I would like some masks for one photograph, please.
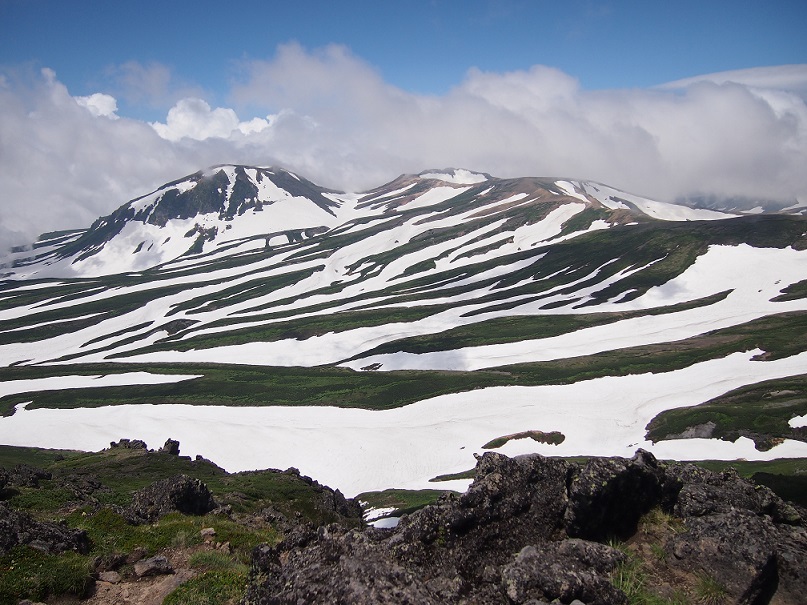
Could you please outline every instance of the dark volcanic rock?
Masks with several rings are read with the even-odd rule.
[[[203,515],[217,508],[216,504],[206,485],[199,480],[182,474],[156,482],[134,494],[132,503],[128,510],[133,521],[148,522],[155,520],[159,517],[171,512],[178,512],[191,515]]]
[[[17,545],[28,545],[39,550],[51,553],[58,553],[72,550],[84,554],[89,553],[89,539],[84,531],[72,529],[62,525],[53,523],[38,522],[25,513],[8,508],[4,503],[0,503],[0,554],[4,554]]]
[[[136,562],[133,567],[135,575],[139,578],[148,576],[172,574],[175,571],[165,556],[156,556]]]
[[[632,460],[617,458],[593,458],[573,476],[569,489],[569,503],[565,515],[566,529],[569,535],[595,540],[603,540],[609,537],[626,538],[635,532],[639,517],[661,503],[665,480],[665,474],[653,456],[640,449]]]
[[[128,449],[143,450],[148,450],[147,444],[143,441],[138,439],[132,440],[123,438],[116,442],[110,442],[110,449],[119,448]]]
[[[627,603],[626,595],[614,587],[610,580],[610,573],[628,558],[621,552],[608,546],[582,540],[572,539],[558,542],[526,547],[519,552],[512,563],[504,567],[501,573],[504,591],[513,604],[534,603],[538,598],[549,602],[558,599],[564,604],[577,599],[589,605],[607,605]]]
[[[284,541],[276,547],[261,546],[254,550],[251,577],[243,603],[247,605],[326,603],[538,604],[551,602],[609,605],[627,603],[627,598],[610,580],[627,555],[600,542],[612,537],[627,538],[637,531],[637,524],[646,512],[656,507],[681,527],[665,534],[666,567],[671,577],[708,578],[723,590],[727,602],[766,605],[776,593],[776,604],[799,603],[807,591],[807,529],[798,510],[733,473],[716,474],[685,464],[663,464],[641,449],[632,459],[593,459],[583,465],[534,455],[511,458],[491,452],[479,458],[474,482],[464,495],[445,495],[439,502],[402,518],[395,530],[349,530],[335,524],[317,530],[302,525],[289,530]]]
[[[673,555],[671,566],[707,575],[724,589],[733,602],[758,605],[768,603],[775,593],[783,603],[798,602],[807,592],[807,529],[798,510],[778,497],[766,487],[755,485],[741,478],[732,470],[716,473],[690,465],[674,463],[668,465],[667,473],[678,477],[684,483],[674,508],[675,515],[683,519],[685,530],[672,538],[667,546]]]
[[[178,456],[180,452],[180,442],[169,438],[158,452]]]
[[[8,485],[16,487],[39,487],[40,480],[48,480],[52,479],[52,473],[39,468],[25,464],[17,464],[8,473]]]

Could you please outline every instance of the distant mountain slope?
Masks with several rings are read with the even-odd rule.
[[[644,441],[645,425],[667,409],[698,406],[739,387],[807,374],[807,217],[782,215],[737,216],[648,200],[598,183],[552,178],[504,179],[460,169],[427,170],[362,193],[332,192],[280,168],[219,166],[173,182],[127,204],[82,232],[50,234],[11,268],[0,286],[0,381],[0,411],[30,400],[34,402],[6,422],[20,440],[27,430],[17,426],[39,407],[93,407],[121,404],[268,406],[287,424],[314,423],[296,437],[314,448],[305,455],[275,435],[272,456],[287,456],[289,447],[317,468],[305,469],[342,488],[345,470],[321,458],[326,443],[344,456],[355,440],[374,450],[375,463],[357,454],[355,463],[382,484],[381,452],[370,425],[446,428],[445,446],[463,455],[414,464],[402,482],[460,468],[473,449],[500,437],[532,431],[564,433],[560,445],[510,440],[505,451],[550,451],[569,455],[619,453]],[[668,451],[683,453],[717,446],[686,435],[708,435],[712,422],[714,435],[745,435],[775,452],[797,452],[807,438],[797,418],[807,413],[807,389],[778,407],[774,396],[763,413],[777,420],[760,432],[736,430],[757,422],[738,408],[693,421],[677,418],[669,436],[684,436]],[[277,411],[274,406],[326,406],[382,410],[352,442],[335,444],[322,435],[336,426],[349,435],[364,422],[343,415],[307,417],[305,409]],[[399,446],[416,461],[429,452],[412,451],[422,433]],[[625,397],[597,406],[601,394],[622,390]],[[279,422],[249,417],[250,426]],[[749,455],[743,441],[730,450]],[[168,407],[162,424],[173,425]]]
[[[275,245],[296,242],[333,229],[385,218],[435,220],[438,205],[441,220],[464,222],[482,217],[507,217],[502,232],[516,231],[518,221],[534,226],[563,206],[550,220],[563,222],[588,209],[564,232],[652,218],[664,220],[702,220],[726,218],[726,214],[655,202],[594,183],[532,178],[501,179],[465,170],[426,171],[418,175],[404,175],[383,186],[361,194],[338,193],[318,186],[284,169],[224,165],[201,171],[168,184],[149,194],[132,200],[108,216],[98,219],[87,231],[47,238],[39,242],[28,259],[19,260],[7,277],[79,276],[88,277],[145,270],[182,257],[234,246]],[[528,234],[529,246],[539,240]],[[554,227],[547,223],[548,236]]]

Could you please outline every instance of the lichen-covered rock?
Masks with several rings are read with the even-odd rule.
[[[85,554],[89,551],[89,541],[86,533],[82,530],[71,529],[64,525],[36,521],[29,514],[11,509],[4,503],[0,503],[0,554],[4,554],[16,545],[26,545],[53,554],[69,551],[73,551]]]
[[[174,569],[165,556],[157,556],[141,560],[134,563],[133,569],[135,574],[138,578],[159,575],[165,575],[174,573]]]
[[[776,593],[783,603],[798,602],[807,592],[807,529],[798,510],[778,497],[766,487],[756,485],[739,477],[733,470],[716,473],[687,464],[673,463],[668,465],[667,473],[678,477],[684,483],[674,508],[675,515],[684,521],[684,530],[674,536],[667,546],[674,556],[670,562],[671,566],[706,575],[737,604],[767,604]]]
[[[169,438],[158,452],[162,453],[178,456],[180,452],[180,445],[179,441],[175,440]]]
[[[203,515],[215,509],[217,505],[206,485],[199,480],[182,474],[156,482],[134,494],[132,503],[128,510],[130,520],[144,522],[149,522],[171,512],[178,512],[190,515]]]
[[[626,595],[612,585],[610,575],[618,565],[626,560],[626,555],[608,546],[581,540],[565,540],[565,541],[526,547],[519,552],[512,563],[504,567],[501,573],[503,589],[513,604],[533,603],[538,599],[568,603],[577,599],[589,605],[615,605],[627,603]]]
[[[612,458],[593,458],[574,474],[568,490],[569,505],[565,513],[566,531],[570,536],[602,541],[610,537],[627,538],[635,532],[638,519],[653,507],[660,504],[665,491],[665,474],[653,456],[640,449],[632,459]]]
[[[41,480],[48,480],[52,479],[52,474],[40,468],[25,464],[17,464],[8,472],[7,477],[8,485],[16,487],[31,487],[38,488]]]
[[[285,540],[276,547],[260,546],[253,552],[253,568],[243,605],[273,605],[305,603],[421,603],[463,605],[536,605],[549,602],[612,605],[627,603],[627,597],[611,580],[627,556],[602,542],[611,537],[630,538],[645,513],[656,507],[669,525],[662,544],[653,545],[666,553],[660,561],[670,578],[709,578],[733,604],[767,605],[775,593],[777,605],[800,604],[807,593],[807,528],[799,511],[764,488],[759,488],[732,473],[717,474],[685,464],[663,464],[641,449],[632,459],[592,459],[584,465],[535,455],[512,458],[490,452],[478,458],[475,480],[464,495],[446,494],[435,504],[403,517],[395,529],[346,530],[335,524],[318,530],[302,525],[287,531]],[[688,586],[690,597],[698,599],[694,586]]]

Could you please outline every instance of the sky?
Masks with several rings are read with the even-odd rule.
[[[594,180],[666,202],[690,195],[743,196],[807,202],[807,2],[728,0],[660,2],[651,1],[543,0],[368,2],[361,0],[332,1],[122,2],[107,0],[0,0],[0,248],[28,243],[45,231],[84,227],[133,198],[197,170],[220,163],[284,166],[324,186],[357,191],[381,185],[402,173],[457,166],[501,176],[556,176]]]

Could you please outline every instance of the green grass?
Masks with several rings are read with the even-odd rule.
[[[220,570],[208,571],[182,584],[164,599],[163,605],[236,605],[244,595],[247,579],[247,571],[239,569],[240,570]]]
[[[653,579],[644,563],[632,553],[623,548],[622,550],[628,555],[627,561],[621,564],[612,572],[611,579],[612,584],[627,596],[628,605],[689,605],[682,595],[677,595],[672,598],[668,598],[660,595],[653,589]],[[611,545],[618,547],[620,545]]]
[[[787,422],[794,417],[807,414],[807,374],[767,381],[736,389],[697,406],[665,411],[654,418],[647,426],[647,438],[657,442],[682,433],[688,428],[710,422],[715,424],[712,437],[733,441],[742,435],[754,439],[757,449],[766,450],[787,438],[807,441],[807,428],[791,428]],[[800,339],[802,335],[785,332],[782,337]]]
[[[79,364],[70,367],[70,374],[92,375],[130,371],[147,371],[172,374],[202,374],[201,378],[170,384],[74,389],[12,395],[0,399],[0,413],[9,414],[17,403],[33,400],[29,407],[69,408],[146,403],[158,404],[171,403],[198,405],[261,406],[269,405],[350,407],[368,409],[390,409],[435,396],[493,386],[563,384],[600,377],[671,371],[705,361],[756,348],[766,351],[764,359],[779,359],[807,350],[807,312],[794,312],[771,316],[680,341],[625,348],[591,355],[545,362],[517,364],[473,372],[420,371],[358,372],[345,368],[322,366],[314,368],[175,364]],[[17,380],[59,375],[66,371],[62,366],[19,366],[0,369],[0,380]],[[781,407],[779,416],[756,416],[746,428],[765,431],[781,421],[785,414]],[[792,410],[803,410],[802,403],[794,402]],[[691,414],[691,410],[676,414]]]
[[[17,605],[21,599],[28,598],[37,601],[42,601],[50,596],[66,594],[81,598],[86,596],[93,582],[90,576],[89,559],[84,556],[70,552],[57,555],[47,554],[26,546],[17,546],[4,555],[0,555],[0,605]]]
[[[30,510],[39,509],[50,512],[59,510],[71,499],[69,492],[58,486],[57,479],[69,475],[99,480],[105,489],[92,494],[101,504],[128,505],[134,492],[158,480],[182,474],[198,478],[206,484],[217,501],[222,505],[230,505],[235,513],[253,513],[270,505],[290,516],[299,514],[317,524],[336,521],[337,517],[320,503],[318,487],[311,485],[294,472],[266,470],[228,474],[222,469],[209,462],[195,461],[162,453],[116,448],[94,453],[69,452],[70,456],[58,461],[52,456],[53,450],[5,446],[0,449],[0,467],[10,467],[25,460],[51,472],[55,478],[51,481],[42,481],[39,488],[6,488],[5,493],[11,497],[10,504]],[[250,534],[244,535],[238,533],[238,527],[228,527],[226,540],[236,544],[250,540]],[[274,534],[256,533],[265,541],[274,540]],[[113,518],[102,517],[99,521],[109,521]],[[85,517],[79,514],[77,522]],[[162,444],[148,444],[153,447]]]
[[[786,301],[797,300],[807,298],[807,279],[805,279],[790,285],[782,290],[782,294],[772,299],[772,300],[777,302],[782,301]]]
[[[395,508],[391,516],[399,516],[403,514],[407,514],[436,502],[447,491],[430,489],[414,490],[389,489],[378,492],[368,492],[359,494],[356,498],[372,508]]]
[[[470,469],[462,472],[447,474],[439,475],[431,479],[430,478],[430,482],[442,482],[447,481],[460,480],[473,479],[475,476],[475,469]]]
[[[726,588],[706,573],[699,575],[695,591],[697,598],[697,602],[706,605],[718,605],[727,602],[727,592]]]

